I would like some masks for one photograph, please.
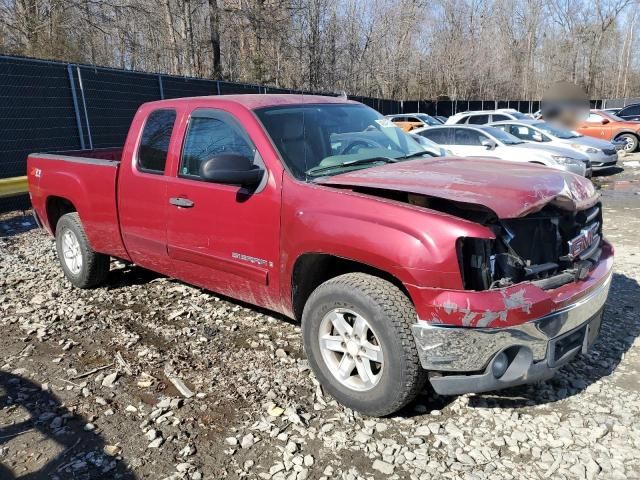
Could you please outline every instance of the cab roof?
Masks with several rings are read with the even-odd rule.
[[[160,107],[167,107],[186,103],[188,104],[196,102],[205,107],[209,102],[212,106],[219,102],[232,102],[241,105],[250,110],[260,109],[265,107],[308,104],[360,104],[358,102],[341,97],[337,97],[317,95],[293,94],[234,94],[230,95],[217,95],[194,97],[188,97],[155,101],[148,104]]]

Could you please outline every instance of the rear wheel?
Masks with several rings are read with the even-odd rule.
[[[624,133],[615,138],[616,140],[620,140],[625,142],[625,146],[623,148],[624,152],[630,153],[634,152],[638,147],[639,141],[637,136],[631,133]]]
[[[72,284],[80,288],[92,288],[104,283],[109,273],[110,257],[94,251],[89,243],[77,212],[73,212],[63,215],[59,220],[56,227],[56,246],[58,257],[65,275]]]
[[[416,347],[410,327],[416,320],[415,310],[406,295],[395,285],[377,277],[360,273],[350,273],[332,279],[319,286],[311,295],[304,308],[302,323],[305,350],[312,370],[328,392],[344,405],[368,415],[381,416],[391,414],[411,402],[424,387],[427,377],[419,362]]]

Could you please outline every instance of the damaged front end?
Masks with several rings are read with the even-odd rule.
[[[584,279],[598,262],[602,252],[602,216],[600,203],[579,212],[567,210],[551,203],[539,211],[521,218],[496,220],[487,225],[495,235],[495,239],[459,238],[457,246],[459,264],[465,289],[478,291],[507,287],[521,282],[528,281],[544,290],[553,289],[574,281]]]
[[[485,225],[494,233],[494,239],[462,237],[457,242],[458,259],[464,287],[462,292],[421,292],[430,308],[426,316],[412,326],[422,366],[428,371],[431,384],[435,391],[443,395],[490,391],[548,379],[579,353],[587,353],[597,338],[611,281],[612,249],[602,238],[602,211],[599,203],[583,210],[577,211],[552,201],[537,212],[513,219],[493,219]]]
[[[444,395],[495,390],[547,379],[579,353],[589,351],[599,332],[602,315],[611,282],[612,248],[602,237],[602,211],[599,203],[578,212],[554,201],[537,212],[513,219],[494,219],[485,225],[494,233],[494,239],[460,238],[457,243],[458,259],[465,290],[459,292],[418,289],[413,292],[421,296],[429,306],[413,329],[422,367],[429,371],[430,382],[435,391]]]

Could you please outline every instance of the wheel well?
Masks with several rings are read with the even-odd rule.
[[[62,197],[52,196],[47,198],[46,205],[47,220],[51,230],[55,235],[55,231],[58,220],[65,214],[77,211],[77,210],[71,201]]]
[[[619,132],[615,135],[614,140],[618,138],[623,135],[630,135],[635,136],[635,137],[640,139],[640,134],[639,136],[637,132],[629,131],[621,131],[623,132]]]
[[[328,254],[310,253],[301,256],[297,259],[293,269],[292,280],[292,303],[294,316],[297,320],[301,319],[304,306],[311,293],[321,284],[334,277],[348,273],[366,273],[386,280],[395,285],[411,300],[410,295],[401,281],[389,273],[366,264]]]

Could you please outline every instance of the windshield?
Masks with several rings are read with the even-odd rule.
[[[347,171],[429,155],[427,151],[410,136],[376,111],[364,105],[352,104],[314,104],[271,107],[259,109],[255,111],[287,166],[296,178],[303,180],[311,180],[315,177],[333,175]]]
[[[443,123],[427,114],[418,114],[417,117],[421,120],[427,125],[432,126],[440,125]]]
[[[535,127],[542,131],[551,135],[558,138],[563,139],[577,138],[581,136],[567,129],[554,125],[544,122],[539,123],[535,123]]]
[[[502,130],[498,128],[492,127],[483,127],[482,130],[494,137],[498,141],[506,145],[512,145],[526,143],[513,135]]]

